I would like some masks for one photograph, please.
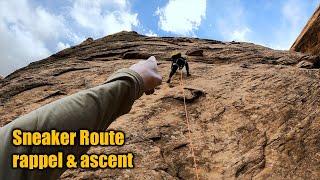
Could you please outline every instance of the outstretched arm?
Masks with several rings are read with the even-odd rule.
[[[9,177],[12,179],[57,179],[66,169],[34,170],[30,171],[21,169],[12,169],[12,154],[53,154],[59,151],[65,154],[71,154],[79,155],[87,151],[89,147],[65,146],[58,146],[54,147],[44,146],[14,146],[12,143],[12,130],[16,129],[20,129],[24,131],[49,131],[52,129],[59,131],[77,131],[81,129],[96,130],[94,131],[104,130],[118,117],[129,112],[135,100],[139,98],[144,92],[152,90],[161,83],[161,77],[157,72],[156,58],[152,57],[145,61],[140,62],[127,69],[122,69],[111,76],[105,84],[86,90],[80,92],[51,103],[13,121],[0,129],[0,179],[5,179]]]

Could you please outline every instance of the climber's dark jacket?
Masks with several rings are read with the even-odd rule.
[[[89,147],[69,146],[14,146],[12,142],[12,130],[17,128],[26,131],[49,131],[53,129],[60,131],[77,131],[83,129],[98,131],[104,130],[118,117],[129,112],[135,100],[142,96],[144,91],[143,80],[137,73],[129,69],[121,69],[110,77],[105,84],[86,90],[77,93],[59,100],[55,101],[14,120],[0,129],[0,180],[14,179],[35,180],[46,180],[57,179],[67,169],[52,169],[38,170],[12,169],[12,154],[56,154],[58,151],[63,152],[64,155],[69,154],[79,155],[86,152]]]
[[[172,56],[171,60],[172,62],[171,69],[168,80],[167,79],[167,83],[170,83],[172,77],[176,72],[179,69],[183,69],[183,67],[186,67],[187,75],[190,76],[189,67],[187,60],[188,59],[182,58],[180,52],[179,54]]]
[[[172,66],[176,66],[176,65],[180,68],[178,69],[182,69],[187,63],[187,60],[185,58],[181,57],[177,58],[172,59]]]

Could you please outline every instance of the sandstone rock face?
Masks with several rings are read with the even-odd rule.
[[[306,25],[297,39],[294,43],[291,48],[291,50],[301,52],[308,53],[316,55],[320,55],[320,5],[316,10],[313,15],[307,23]]]
[[[186,87],[187,105],[191,124],[193,145],[201,179],[320,179],[320,91],[318,57],[287,51],[278,51],[249,43],[227,42],[192,38],[148,37],[132,32],[122,32],[64,50],[46,59],[34,63],[11,74],[0,82],[0,127],[16,118],[52,101],[104,82],[110,74],[120,68],[129,66],[146,56],[155,55],[159,61],[159,71],[167,80],[171,64],[168,60],[172,51],[180,51],[184,54],[195,46],[203,49],[203,57],[188,56],[192,77],[183,76]],[[109,128],[126,132],[126,144],[121,147],[92,147],[88,153],[118,153],[133,152],[135,156],[135,168],[128,170],[112,170],[108,169],[92,170],[77,169],[65,171],[61,179],[193,179],[195,175],[186,126],[179,72],[173,79],[170,85],[163,83],[154,95],[142,97],[136,101],[130,113],[119,118]]]
[[[186,53],[186,55],[191,56],[203,56],[203,50],[201,49],[190,49],[192,50],[188,50]]]
[[[94,39],[90,37],[88,38],[84,41],[80,44],[82,45],[88,45],[94,41]]]

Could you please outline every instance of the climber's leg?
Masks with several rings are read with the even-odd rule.
[[[170,71],[169,80],[168,78],[167,83],[170,83],[172,77],[176,72],[178,68],[178,65],[177,64],[173,64],[171,68],[171,73]]]
[[[185,65],[187,73],[187,76],[191,76],[190,72],[189,71],[189,66],[187,61],[185,64]]]

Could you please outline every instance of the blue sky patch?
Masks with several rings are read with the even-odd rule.
[[[0,5],[0,54],[0,74],[7,75],[13,71],[24,66],[33,61],[41,59],[70,46],[78,44],[89,37],[98,38],[124,30],[134,30],[141,34],[152,36],[185,36],[214,39],[225,41],[245,41],[266,46],[275,49],[289,49],[292,44],[318,5],[320,0],[270,0],[266,1],[260,0],[253,1],[249,0],[230,0],[226,1],[216,0],[119,0],[67,0],[63,1],[41,0],[1,0]]]

